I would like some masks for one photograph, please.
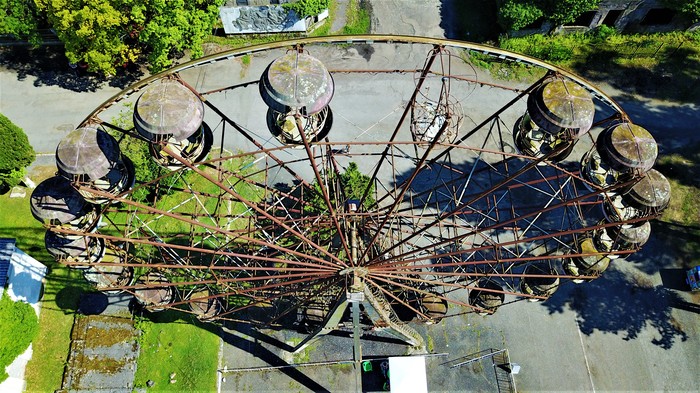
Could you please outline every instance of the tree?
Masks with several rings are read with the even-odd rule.
[[[700,0],[663,0],[663,2],[666,6],[670,8],[678,11],[686,15],[691,18],[692,23],[700,22]]]
[[[572,22],[583,13],[587,11],[595,10],[598,6],[601,0],[505,0],[499,5],[498,18],[499,24],[506,30],[519,30],[543,16],[557,26]]]
[[[151,72],[158,72],[171,65],[175,53],[190,49],[194,58],[202,55],[202,41],[209,34],[218,14],[218,8],[224,0],[76,0],[35,0],[38,9],[46,13],[46,17],[64,44],[68,60],[73,63],[87,63],[89,70],[107,75],[114,75],[117,67],[138,60],[140,56],[148,56]]]
[[[141,49],[125,41],[130,25],[130,11],[132,7],[130,0],[86,0],[82,1],[60,0],[35,0],[38,8],[46,13],[48,20],[65,46],[65,55],[71,63],[87,63],[90,70],[112,76],[116,71],[116,65],[136,61]]]
[[[499,7],[498,16],[498,23],[507,31],[513,30],[517,31],[536,21],[538,19],[543,16],[543,12],[534,1],[511,0],[507,0]]]
[[[35,153],[29,142],[27,137],[23,130],[10,121],[8,118],[0,113],[0,189],[4,188],[6,189],[16,186],[26,176],[26,167],[30,165],[35,159]]]
[[[374,183],[371,183],[371,178],[358,170],[358,165],[354,162],[350,162],[346,170],[337,177],[334,173],[329,176],[327,180],[328,185],[326,189],[332,203],[338,198],[343,200],[339,201],[343,203],[349,200],[360,200],[369,186],[369,190],[362,206],[366,209],[370,209],[375,202],[374,193],[375,188]],[[309,204],[304,208],[308,212],[322,213],[328,211],[321,187],[317,182],[313,182],[313,187],[309,194],[305,197]],[[336,180],[339,180],[340,189],[338,189]],[[338,209],[334,202],[334,208]]]
[[[579,16],[585,12],[594,10],[598,7],[601,0],[546,0],[543,8],[548,20],[552,21],[557,26],[575,21]]]
[[[177,52],[189,49],[193,58],[202,57],[202,46],[204,39],[211,34],[212,27],[218,19],[219,7],[224,0],[148,0],[149,6],[140,10],[143,16],[139,16],[139,22],[143,23],[143,28],[138,37],[140,42],[149,48],[148,60],[152,71],[161,71],[172,64],[172,55]]]
[[[4,381],[8,376],[5,370],[6,366],[12,363],[14,359],[25,351],[38,332],[38,318],[33,308],[28,304],[24,302],[14,302],[4,292],[0,297],[0,349],[0,382]]]
[[[41,41],[40,37],[37,30],[39,17],[38,12],[33,2],[26,0],[0,0],[0,34],[6,34],[11,35],[18,39],[27,39],[32,45],[38,45]]]
[[[329,0],[299,0],[292,3],[287,3],[283,4],[283,7],[289,10],[293,10],[302,18],[309,16],[314,16],[320,14],[321,12],[329,7]]]

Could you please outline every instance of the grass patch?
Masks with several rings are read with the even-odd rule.
[[[356,35],[369,34],[371,26],[370,15],[370,7],[367,1],[363,0],[350,0],[347,7],[346,16],[346,24],[341,31],[341,34],[350,35]]]
[[[700,99],[700,32],[678,32],[651,34],[618,34],[612,29],[603,27],[586,33],[579,33],[564,35],[543,36],[538,34],[516,38],[501,37],[499,44],[501,48],[540,59],[579,74],[591,80],[605,81],[625,91],[674,101],[694,102]],[[492,63],[497,60],[488,60]]]
[[[51,392],[61,387],[62,378],[70,344],[70,334],[80,294],[89,286],[78,271],[69,269],[55,262],[44,248],[44,227],[31,216],[29,205],[30,189],[26,198],[9,198],[9,194],[0,196],[0,237],[17,238],[17,247],[49,267],[46,280],[39,321],[39,331],[33,342],[33,356],[26,369],[27,392]],[[30,175],[37,183],[54,172],[43,168],[37,168],[40,173],[34,171]]]
[[[140,349],[134,386],[138,388],[144,388],[149,380],[155,381],[155,385],[147,390],[151,392],[160,391],[216,391],[216,373],[218,362],[219,337],[215,332],[216,327],[211,324],[205,324],[174,310],[153,314],[148,318],[141,318],[137,323],[137,327],[142,333],[139,339]],[[174,378],[175,383],[171,383],[171,376],[175,372]]]
[[[315,29],[309,33],[309,36],[315,37],[332,35],[331,28],[336,16],[337,4],[337,0],[329,0],[328,7],[329,12],[329,16],[325,19],[323,23]]]
[[[674,244],[673,249],[681,266],[689,268],[697,264],[697,257],[700,253],[700,143],[679,150],[673,153],[662,156],[657,163],[656,168],[664,174],[670,181],[672,193],[669,206],[663,213],[659,220],[654,222],[655,228],[652,230],[670,244]]]

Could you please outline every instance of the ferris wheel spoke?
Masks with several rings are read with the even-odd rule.
[[[232,308],[222,313],[218,314],[218,318],[222,318],[231,314],[236,313],[261,304],[270,303],[271,301],[294,295],[300,293],[299,289],[290,289],[292,290],[278,291],[276,293],[266,294],[259,300],[255,300],[248,304],[241,306]],[[329,278],[305,280],[296,280],[293,282],[286,282],[284,286],[287,286],[301,283],[305,283],[312,285],[325,282],[329,280],[333,281],[339,279],[337,275]],[[235,295],[244,295],[253,291],[249,290],[243,291],[229,292],[221,295],[221,297]],[[258,291],[264,288],[257,288]],[[270,287],[274,289],[274,286]]]
[[[316,158],[311,149],[310,143],[306,135],[300,117],[296,117],[296,125],[297,129],[302,138],[303,144],[309,161],[313,170],[316,181],[321,191],[325,206],[331,219],[337,235],[340,240],[341,244],[346,255],[350,255],[350,251],[346,237],[347,237],[338,220],[335,206],[342,209],[339,203],[333,203],[337,201],[331,201],[330,190],[327,185],[329,180],[335,182],[339,181],[340,176],[337,172],[337,168],[333,167],[334,169],[329,171],[326,164],[323,167],[325,179],[322,178],[316,160]],[[329,172],[333,173],[336,176],[330,176]],[[333,189],[337,186],[333,184]],[[355,263],[353,260],[351,264]]]
[[[309,245],[328,257],[332,261],[336,264],[347,267],[346,263],[334,255],[324,248],[315,243],[297,231],[291,228],[282,221],[271,215],[256,204],[248,200],[233,190],[226,187],[203,171],[185,160],[175,153],[165,148],[165,151],[183,164],[191,169],[207,180],[218,186],[223,190],[256,211],[257,213],[278,224],[308,243]]]
[[[367,284],[371,285],[376,288],[382,293],[392,299],[399,304],[409,309],[414,312],[418,315],[426,320],[432,319],[426,315],[422,312],[413,306],[409,302],[402,299],[397,296],[390,291],[375,283],[370,279],[366,280]]]
[[[457,305],[464,306],[479,312],[488,312],[478,307],[464,302],[425,290],[420,288],[412,287],[394,280],[387,279],[382,277],[372,276],[371,279],[372,280],[380,281],[391,286],[395,286],[417,293],[430,296],[434,296],[438,298]],[[372,282],[373,285],[381,288],[381,286],[376,283]]]
[[[430,52],[421,72],[421,75],[412,94],[408,104],[406,106],[392,134],[388,139],[389,143],[383,152],[377,164],[373,173],[370,178],[370,184],[375,181],[383,165],[387,160],[387,156],[391,148],[392,144],[395,140],[406,118],[410,112],[410,103],[415,102],[417,95],[418,95],[428,73],[439,52],[438,47],[434,46]],[[370,185],[368,184],[363,193],[359,203],[361,207],[366,199],[371,189]]]
[[[329,297],[332,299],[329,303],[334,304],[338,302],[345,294],[341,291],[337,289],[337,283],[343,279],[340,277],[336,277],[336,279],[329,279],[317,288],[308,293],[296,294],[295,295],[292,300],[292,304],[269,321],[270,324],[275,323],[282,318],[292,312],[300,310],[301,308],[310,304],[317,300],[320,296]]]

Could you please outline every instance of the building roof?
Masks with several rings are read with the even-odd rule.
[[[0,238],[0,289],[6,285],[9,271],[11,258],[13,253],[15,252],[15,248],[16,240],[7,238]]]

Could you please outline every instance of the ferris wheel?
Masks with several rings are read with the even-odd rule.
[[[670,182],[653,168],[658,150],[651,133],[633,122],[615,102],[583,79],[533,59],[489,47],[462,42],[414,37],[357,36],[301,39],[229,51],[191,62],[137,83],[101,105],[59,143],[56,152],[57,175],[39,184],[31,197],[32,214],[46,225],[46,248],[58,261],[82,272],[97,290],[129,292],[146,310],[176,309],[208,321],[239,321],[263,326],[306,327],[312,339],[340,326],[351,304],[353,317],[369,328],[388,328],[412,346],[422,347],[422,339],[409,322],[432,323],[463,313],[494,314],[501,306],[520,300],[545,301],[566,281],[580,283],[597,279],[616,258],[626,258],[644,245],[650,234],[650,221],[670,202]],[[537,81],[492,82],[471,63],[476,56],[522,63],[541,70]],[[254,67],[240,60],[252,56]]]

